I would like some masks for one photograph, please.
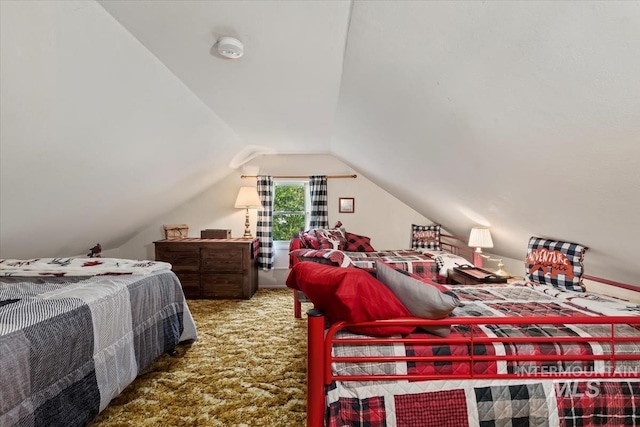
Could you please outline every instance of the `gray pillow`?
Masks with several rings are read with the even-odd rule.
[[[443,286],[414,278],[409,273],[394,269],[387,264],[378,260],[376,264],[376,271],[377,279],[387,286],[415,317],[430,319],[441,319],[446,317],[459,305],[459,299],[454,293]],[[420,328],[439,336],[449,336],[450,326],[421,327]]]

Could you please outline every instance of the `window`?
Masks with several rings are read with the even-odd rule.
[[[274,184],[273,227],[273,241],[289,241],[296,232],[307,227],[308,223],[309,186],[307,182],[294,182],[276,181]]]

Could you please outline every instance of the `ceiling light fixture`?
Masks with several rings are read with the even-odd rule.
[[[230,37],[225,36],[218,39],[216,43],[216,47],[219,54],[224,57],[232,59],[236,59],[242,57],[244,52],[244,46],[242,42],[236,38]]]

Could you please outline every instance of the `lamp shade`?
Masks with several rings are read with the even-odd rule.
[[[477,227],[473,227],[471,231],[469,239],[468,246],[472,247],[481,248],[493,248],[493,243],[489,228]]]
[[[235,208],[257,208],[261,206],[261,202],[256,187],[248,186],[244,186],[240,188],[235,204]]]

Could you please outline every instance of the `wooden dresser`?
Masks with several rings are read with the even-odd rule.
[[[184,238],[173,240],[162,240],[154,242],[155,246],[155,260],[171,263],[174,271],[182,283],[183,290],[187,298],[240,298],[247,299],[251,298],[258,288],[258,276],[257,257],[258,240],[241,238],[221,239]]]

